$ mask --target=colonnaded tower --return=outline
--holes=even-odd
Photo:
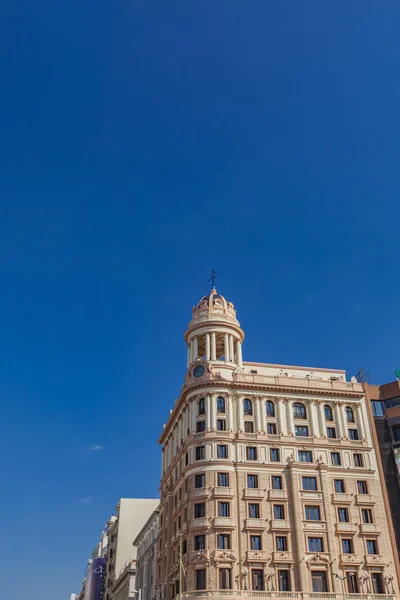
[[[160,438],[162,446],[162,471],[156,590],[160,600],[172,600],[181,593],[183,598],[257,597],[313,599],[327,598],[370,599],[396,600],[399,591],[390,529],[372,441],[363,388],[353,377],[349,383],[343,370],[289,366],[242,361],[242,347],[244,336],[234,306],[215,290],[215,286],[192,310],[192,319],[185,334],[188,357],[184,384]],[[180,574],[179,545],[182,549],[182,569]]]

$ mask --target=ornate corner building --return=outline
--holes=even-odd
[[[347,383],[345,371],[244,362],[242,358],[243,331],[237,319],[234,306],[214,289],[194,307],[185,337],[188,353],[187,370],[183,387],[160,437],[162,448],[162,471],[155,595],[162,600],[172,600],[181,593],[184,598],[252,598],[256,597],[312,599],[396,599],[399,593],[395,559],[385,508],[363,387],[353,379]],[[179,546],[182,550],[182,565],[179,561]]]

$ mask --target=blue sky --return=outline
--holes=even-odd
[[[2,588],[5,600],[39,600],[63,600],[79,588],[86,560],[120,496],[157,496],[161,457],[156,440],[184,378],[186,359],[183,335],[193,305],[207,290],[211,267],[221,271],[217,288],[235,303],[246,335],[244,359],[347,369],[350,376],[364,366],[377,383],[392,380],[399,365],[399,268],[400,8],[398,1],[297,2],[214,0],[169,2],[128,0],[2,1],[0,8],[0,183],[0,226],[1,312],[0,379],[2,491],[0,495]]]

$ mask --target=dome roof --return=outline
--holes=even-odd
[[[212,289],[208,295],[202,297],[196,306],[193,307],[192,312],[192,320],[190,325],[204,321],[212,321],[216,320],[221,321],[227,321],[240,327],[240,325],[236,318],[236,312],[233,303],[226,300],[225,297],[217,293],[216,289]]]

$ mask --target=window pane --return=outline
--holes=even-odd
[[[245,432],[248,433],[253,433],[254,431],[254,426],[252,421],[245,421]]]
[[[343,480],[335,480],[335,492],[338,493],[344,493],[345,489]]]
[[[282,489],[282,480],[281,476],[272,476],[272,489]]]
[[[291,591],[290,578],[290,574],[288,570],[279,570],[278,573],[278,583],[279,591]]]
[[[220,413],[225,413],[225,399],[222,397],[218,397],[217,400],[217,412]]]
[[[205,569],[200,569],[196,570],[196,589],[199,590],[205,590],[206,588],[206,575],[205,577],[206,572]]]
[[[312,455],[311,451],[299,451],[298,454],[299,458],[299,462],[306,462],[311,463],[312,461]]]
[[[315,521],[317,521],[321,520],[320,517],[320,508],[317,506],[306,506],[305,509],[305,516],[306,520]]]
[[[277,430],[276,425],[275,423],[268,423],[267,426],[267,432],[268,434],[272,434],[276,435],[277,434]]]
[[[266,415],[269,417],[274,417],[275,415],[275,410],[274,403],[271,401],[267,401],[266,404]]]
[[[323,552],[323,542],[322,538],[316,537],[311,537],[313,538],[308,538],[308,548],[310,552]]]
[[[261,536],[256,535],[252,535],[250,538],[250,543],[252,551],[253,550],[261,550]]]
[[[248,475],[247,478],[247,487],[250,488],[258,488],[258,476],[256,475]]]
[[[260,515],[259,508],[259,504],[256,504],[253,503],[249,504],[249,517],[252,518],[259,518],[259,513]]]
[[[263,591],[264,587],[264,581],[263,570],[257,569],[253,569],[252,572],[252,586],[253,590]]]
[[[352,554],[353,552],[352,540],[350,539],[342,539],[342,549],[343,553]]]
[[[218,473],[218,485],[224,487],[228,487],[229,485],[229,477],[228,473]]]
[[[284,505],[274,505],[274,519],[280,520],[285,518],[284,513]]]
[[[253,406],[251,400],[247,399],[245,399],[243,404],[244,408],[244,414],[247,415],[252,415],[253,413]]]
[[[308,427],[306,426],[295,426],[295,435],[301,437],[308,437]]]
[[[271,462],[279,462],[280,460],[280,454],[279,449],[275,448],[271,448],[270,451],[270,458]]]
[[[287,537],[285,536],[277,536],[276,539],[276,547],[277,551],[287,551]]]
[[[316,491],[317,489],[317,481],[315,477],[302,477],[302,488],[303,490],[312,491]]]
[[[328,591],[327,584],[326,572],[320,572],[316,571],[318,572],[312,572],[312,588],[313,592],[319,592],[323,593]]]
[[[201,488],[205,487],[205,474],[196,474],[195,477],[195,488]]]

